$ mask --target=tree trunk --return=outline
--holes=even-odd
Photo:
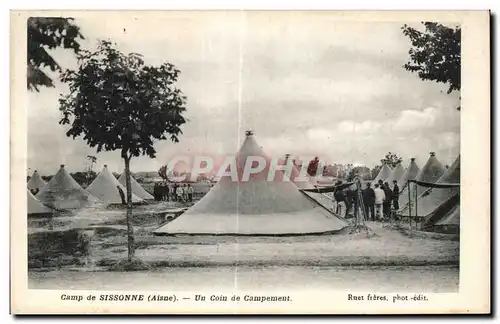
[[[128,260],[131,261],[134,256],[135,252],[135,246],[134,231],[132,223],[133,218],[132,217],[132,194],[131,190],[130,169],[130,157],[124,157],[125,163],[126,188],[127,192],[127,209],[126,218],[127,226],[128,248]]]

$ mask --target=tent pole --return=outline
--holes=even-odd
[[[359,210],[357,209],[359,201],[359,193],[358,189],[357,182],[356,183],[356,197],[354,207],[355,225],[355,227],[358,227],[360,225],[359,216]],[[355,182],[357,180],[355,178],[354,180]]]
[[[417,188],[418,184],[416,182],[415,199],[415,212],[416,218],[415,222],[416,230],[418,230],[418,196],[417,191],[418,193]]]
[[[411,183],[409,180],[407,184],[408,188],[408,194],[409,204],[408,202],[409,210],[409,221],[410,231],[411,229],[411,189],[410,191],[411,187]]]
[[[355,227],[358,227],[360,225],[359,216],[359,210],[357,209],[359,198],[360,197],[356,197],[356,199],[354,205],[355,205],[354,208],[355,225]],[[358,195],[357,193],[356,195]]]
[[[363,197],[360,180],[358,178],[356,181],[357,192],[356,207],[355,205],[356,211],[356,220],[357,224],[355,225],[365,225],[366,212],[364,204]]]

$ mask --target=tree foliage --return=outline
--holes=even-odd
[[[91,163],[91,167],[92,169],[92,165],[96,163],[97,159],[98,158],[92,155],[87,155],[86,159],[87,158],[90,162]]]
[[[80,28],[73,23],[73,18],[39,17],[30,17],[27,22],[27,88],[31,91],[39,91],[39,86],[53,87],[53,81],[42,69],[46,67],[53,72],[62,72],[62,68],[47,51],[52,49],[61,48],[73,50],[77,55],[80,51],[80,45],[78,41],[85,39],[80,32]]]
[[[53,176],[54,175],[50,175],[48,176],[41,176],[42,179],[47,182],[51,180]]]
[[[369,179],[371,175],[370,169],[368,167],[364,166],[357,166],[350,168],[347,176],[345,181],[349,182],[353,181],[356,177],[360,177],[362,179]]]
[[[403,161],[401,157],[394,153],[390,152],[388,152],[383,159],[380,160],[381,164],[373,167],[370,172],[370,177],[371,179],[375,179],[379,173],[383,165],[386,164],[392,167],[393,168]]]
[[[421,22],[425,27],[425,31],[420,31],[407,25],[402,26],[403,34],[410,39],[412,46],[408,53],[410,57],[409,60],[403,67],[408,71],[417,73],[422,80],[428,80],[446,84],[449,86],[447,93],[450,93],[455,90],[460,91],[461,85],[461,28],[457,27],[451,28],[435,22]]]
[[[391,152],[388,152],[383,159],[380,160],[382,164],[386,164],[392,167],[392,168],[396,167],[399,163],[401,163],[403,159],[396,154]]]
[[[125,163],[125,173],[128,205],[127,212],[128,254],[128,265],[135,264],[133,258],[135,249],[132,222],[132,200],[130,166],[130,158],[145,155],[153,159],[156,155],[154,145],[156,141],[169,139],[174,142],[179,142],[178,137],[182,132],[180,127],[186,122],[184,117],[186,98],[176,86],[180,72],[173,64],[165,63],[157,67],[145,64],[141,55],[134,53],[126,55],[116,49],[116,45],[108,41],[101,41],[94,52],[83,50],[77,55],[78,65],[77,70],[67,70],[61,74],[61,80],[69,85],[69,94],[61,97],[59,101],[62,116],[59,124],[71,124],[66,135],[73,138],[82,136],[90,147],[95,147],[98,152],[119,150]]]
[[[70,94],[59,99],[62,116],[60,124],[72,124],[66,135],[75,138],[82,135],[90,147],[96,147],[97,152],[121,150],[121,157],[127,159],[143,155],[155,158],[156,151],[153,145],[156,140],[164,140],[168,138],[174,142],[178,142],[178,135],[182,133],[180,126],[186,122],[183,116],[186,100],[181,91],[175,87],[180,71],[168,62],[158,67],[145,65],[141,55],[134,53],[126,55],[117,50],[110,41],[101,41],[96,51],[92,52],[84,50],[78,55],[79,66],[77,70],[66,70],[61,77],[62,81],[69,84]]]
[[[87,185],[88,185],[97,177],[97,173],[93,171],[89,171],[85,172],[81,172],[71,173],[71,175],[75,180],[76,182],[82,186]]]

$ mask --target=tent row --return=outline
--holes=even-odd
[[[118,180],[105,165],[103,169],[88,187],[84,189],[76,182],[66,170],[64,165],[61,165],[59,170],[46,184],[37,171],[34,172],[27,185],[28,193],[28,215],[43,214],[51,213],[55,210],[61,210],[78,209],[100,204],[105,204],[109,205],[122,203],[122,201],[119,189],[126,195],[127,191],[126,188],[125,173],[122,174]],[[141,203],[154,198],[131,176],[132,203]],[[39,191],[34,195],[30,192],[33,190]]]
[[[285,170],[276,171],[274,181],[268,181],[270,158],[258,144],[253,133],[249,132],[237,153],[236,162],[237,174],[242,175],[248,157],[262,156],[267,163],[263,170],[250,176],[247,181],[233,180],[230,175],[223,176],[207,194],[179,217],[155,230],[153,234],[244,235],[291,235],[329,233],[337,232],[350,225],[345,219],[336,215],[328,206],[332,202],[320,193],[303,190],[315,188],[314,184],[308,179],[298,181],[299,170],[293,165],[290,181],[285,179]],[[417,166],[415,159],[411,159],[408,168],[398,165],[393,169],[388,166],[383,166],[375,181],[397,181],[402,189],[400,198],[402,208],[396,213],[402,216],[425,218],[426,226],[450,226],[459,224],[459,197],[460,157],[447,170],[438,160],[433,152],[422,169]],[[124,174],[117,180],[105,165],[102,170],[90,186],[84,189],[72,178],[62,165],[59,171],[46,185],[38,175],[31,177],[28,187],[41,189],[35,197],[29,196],[29,208],[36,213],[46,213],[48,207],[56,210],[79,208],[101,203],[114,204],[122,202],[118,187],[125,193]],[[139,203],[152,198],[132,177],[132,202]],[[408,197],[408,192],[418,196],[415,208],[403,198]]]
[[[434,152],[431,152],[426,164],[420,170],[413,157],[405,171],[399,163],[393,171],[386,165],[383,166],[374,181],[381,180],[385,182],[391,183],[396,180],[401,191],[399,198],[400,209],[396,213],[399,217],[414,218],[420,220],[424,229],[434,229],[437,227],[459,227],[460,221],[460,154],[455,160],[451,166],[447,168],[438,160]]]

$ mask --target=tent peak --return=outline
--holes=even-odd
[[[104,168],[107,168],[107,165],[105,163]]]
[[[245,133],[246,136],[250,136],[254,135],[254,132],[250,129],[248,130],[246,130]]]
[[[414,161],[415,161],[415,157],[413,157],[409,160]]]
[[[61,164],[60,167],[63,168],[66,166],[63,164]]]
[[[434,156],[435,156],[435,152],[431,152],[429,153],[431,157]]]

